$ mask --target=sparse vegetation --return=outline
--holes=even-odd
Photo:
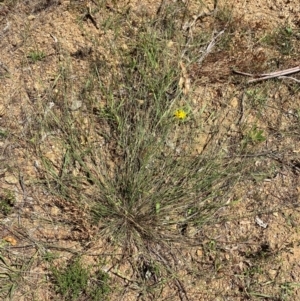
[[[5,189],[7,190],[3,190],[0,195],[0,213],[6,216],[10,214],[13,209],[14,205],[15,205],[16,201],[14,194],[12,191]]]
[[[89,300],[98,301],[103,300],[110,290],[108,283],[109,279],[107,273],[98,270],[94,276],[91,275],[91,271],[88,267],[84,267],[77,257],[71,264],[64,268],[58,268],[54,266],[51,268],[57,292],[63,296],[63,300],[68,300],[72,301],[76,300],[80,300],[83,298],[89,298]]]
[[[276,47],[277,50],[283,55],[289,55],[293,54],[296,49],[295,47],[297,42],[297,34],[299,34],[296,29],[291,28],[288,24],[285,24],[276,29],[270,34],[268,34],[261,40],[265,43],[272,46]]]
[[[215,2],[214,8],[195,1],[161,2],[161,6],[131,7],[124,3],[93,1],[86,6],[82,4],[51,1],[47,4],[36,1],[30,5],[32,14],[21,36],[27,36],[20,45],[23,55],[20,59],[25,84],[20,89],[22,104],[16,107],[16,95],[11,92],[10,104],[16,117],[8,116],[4,108],[0,119],[1,157],[5,167],[0,171],[3,187],[0,197],[0,210],[4,234],[0,247],[0,296],[8,300],[37,300],[47,291],[49,297],[68,301],[133,299],[150,300],[218,300],[224,298],[231,300],[292,300],[299,291],[298,286],[285,268],[280,269],[280,260],[293,261],[287,254],[299,245],[297,234],[298,183],[299,167],[297,153],[299,149],[299,90],[296,74],[292,85],[283,78],[246,86],[237,74],[232,75],[231,68],[254,73],[263,68],[273,68],[277,55],[281,65],[290,64],[289,55],[298,55],[297,30],[288,22],[271,29],[262,38],[259,29],[267,25],[247,19],[232,7]],[[72,26],[72,38],[61,36],[61,30],[52,22],[50,39],[43,38],[34,23],[39,21],[35,16],[43,12],[59,19],[55,11],[66,11],[63,30]],[[22,12],[22,3],[18,1],[6,1],[9,7]],[[19,181],[9,175],[11,170],[21,171]],[[294,234],[286,239],[285,227]]]
[[[28,57],[31,63],[37,63],[35,62],[40,61],[44,59],[45,57],[45,53],[42,51],[37,50],[35,51],[30,51],[28,55]]]

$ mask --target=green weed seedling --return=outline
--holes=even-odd
[[[37,51],[33,51],[29,52],[28,56],[27,56],[30,60],[32,63],[36,63],[38,61],[42,61],[45,57],[46,56],[44,52],[43,51],[35,50]]]
[[[89,271],[82,266],[79,260],[76,260],[68,266],[63,269],[52,267],[52,271],[55,282],[56,283],[57,291],[60,294],[67,300],[77,300],[81,294],[85,292],[88,284],[89,275]]]
[[[256,143],[264,142],[266,139],[263,135],[263,130],[258,130],[256,127],[252,129],[249,133],[249,137],[251,141],[251,142],[255,144]]]
[[[95,280],[93,284],[89,290],[89,293],[91,300],[95,300],[95,301],[99,300],[103,300],[103,297],[107,295],[111,292],[111,289],[108,283],[109,279],[109,277],[107,273],[103,271],[99,270],[94,277],[95,279],[93,280]]]
[[[297,34],[289,25],[283,25],[274,31],[274,32],[263,37],[261,41],[265,44],[275,47],[282,55],[288,55],[292,54],[295,49],[294,46],[294,41]]]
[[[275,37],[275,42],[276,40],[278,50],[284,55],[289,55],[293,50],[293,31],[291,27],[287,26],[284,26],[280,28]]]
[[[0,196],[0,213],[1,213],[6,216],[10,214],[15,204],[16,200],[14,194],[9,190],[4,190]]]
[[[248,89],[246,92],[247,97],[250,99],[254,106],[262,106],[266,103],[267,99],[267,95],[266,92],[260,89],[253,88],[255,89]]]
[[[47,252],[43,255],[43,259],[48,262],[52,263],[54,259],[58,258],[57,257],[54,253],[47,251],[49,252]]]
[[[292,295],[295,288],[300,287],[300,285],[299,283],[289,282],[285,282],[280,285],[281,292],[280,296],[280,300],[286,301],[284,300],[290,300],[291,295]]]
[[[88,284],[88,280],[89,274],[88,270],[84,268],[77,259],[75,262],[68,266],[63,269],[52,268],[53,275],[56,283],[58,293],[59,293],[67,300],[77,300],[80,295],[85,291]]]
[[[82,296],[94,301],[103,300],[103,296],[110,292],[110,288],[108,284],[109,279],[107,273],[100,271],[99,270],[93,280],[90,268],[83,265],[79,259],[77,259],[69,265],[64,268],[59,268],[52,266],[52,273],[56,287],[58,293],[63,296],[64,300],[68,300],[73,301],[78,300]]]
[[[266,141],[266,138],[263,133],[264,133],[264,131],[260,129],[256,129],[258,128],[255,126],[247,133],[242,141],[242,147],[244,148],[248,145],[250,144],[255,145],[260,143]]]
[[[0,129],[0,139],[4,139],[8,137],[8,132],[6,130],[2,129]]]

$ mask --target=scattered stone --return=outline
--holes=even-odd
[[[269,272],[270,277],[273,279],[275,278],[278,272],[278,271],[274,269],[270,269]]]
[[[60,213],[60,209],[59,208],[55,206],[56,207],[52,207],[50,211],[51,215],[56,216]]]
[[[203,257],[203,253],[202,249],[198,249],[196,252],[196,255],[199,257]]]
[[[11,174],[5,174],[5,179],[6,183],[11,184],[17,184],[19,182],[18,178]]]
[[[82,105],[82,101],[76,100],[74,101],[73,101],[70,107],[71,110],[74,111],[78,110]]]

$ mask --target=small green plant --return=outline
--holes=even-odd
[[[110,292],[110,288],[108,284],[109,279],[108,274],[102,271],[98,271],[93,278],[89,267],[85,267],[78,258],[69,265],[64,268],[58,268],[52,265],[52,273],[56,287],[57,292],[63,296],[64,300],[74,301],[79,300],[80,296],[84,296],[90,300],[97,301],[103,300],[103,297]]]
[[[264,131],[262,130],[258,130],[255,126],[249,133],[249,137],[252,143],[258,143],[266,141],[266,137],[263,134]]]
[[[251,130],[247,132],[242,141],[242,148],[245,148],[248,144],[256,145],[266,140],[266,137],[263,135],[264,131],[260,129],[257,128],[257,126],[253,126]]]
[[[0,212],[4,215],[6,216],[10,214],[15,204],[16,200],[15,196],[12,191],[8,190],[3,190],[1,194],[0,195]]]
[[[292,53],[294,49],[293,42],[293,36],[294,36],[292,28],[288,26],[284,26],[279,29],[279,30],[276,37],[275,38],[275,42],[276,40],[278,50],[284,55],[288,55]]]
[[[295,50],[294,43],[294,42],[296,35],[295,31],[288,25],[283,25],[270,34],[265,35],[262,39],[261,41],[266,44],[272,46],[274,46],[281,54],[286,55],[290,55]]]
[[[280,285],[280,300],[287,301],[287,300],[291,300],[290,297],[292,296],[295,289],[300,287],[300,283],[290,282],[285,282]]]
[[[265,104],[267,100],[267,91],[260,89],[255,88],[253,89],[248,89],[246,92],[247,98],[252,102],[254,106],[261,106]]]
[[[90,296],[91,300],[99,301],[104,299],[103,298],[103,297],[108,295],[111,291],[111,289],[108,283],[109,281],[109,276],[106,272],[99,270],[98,270],[94,276],[92,280],[93,280],[92,283],[93,285],[89,288],[88,292]]]
[[[54,253],[47,251],[49,252],[47,252],[43,255],[43,259],[48,262],[52,263],[54,259],[58,258],[57,257]]]
[[[8,137],[8,132],[6,130],[2,129],[0,129],[0,139],[4,139]]]
[[[33,51],[29,52],[28,56],[27,56],[32,63],[34,63],[38,61],[40,61],[44,59],[46,55],[45,54],[43,51],[35,50],[37,51]]]
[[[248,136],[251,142],[255,144],[258,143],[264,142],[266,139],[263,135],[263,130],[259,130],[255,127],[249,132]]]
[[[80,295],[86,290],[88,283],[89,275],[89,271],[82,266],[79,260],[76,260],[68,266],[63,269],[54,267],[52,267],[52,271],[55,281],[58,293],[59,293],[67,300],[77,300]]]

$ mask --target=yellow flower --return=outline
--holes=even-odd
[[[187,115],[187,113],[182,109],[177,109],[174,113],[174,117],[178,119],[182,120],[186,119]]]

